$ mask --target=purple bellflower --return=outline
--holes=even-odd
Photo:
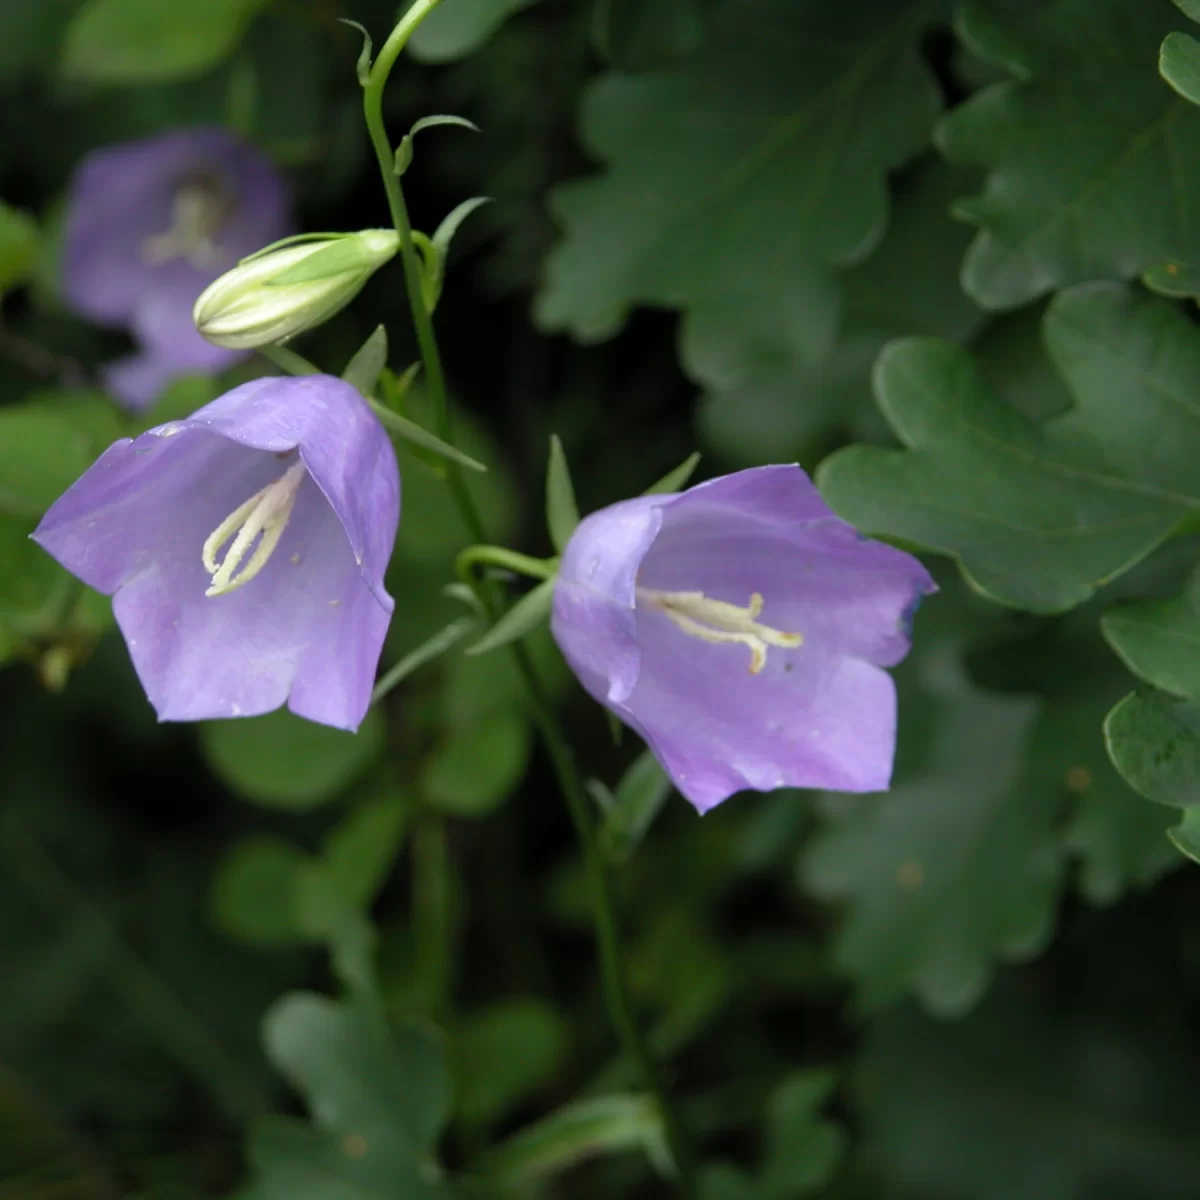
[[[138,353],[110,364],[105,371],[105,385],[130,409],[146,408],[175,376],[190,372],[215,372],[245,356],[209,343],[194,329],[192,305],[206,286],[245,256],[290,233],[289,196],[284,180],[262,154],[220,127],[202,127],[108,147],[89,154],[76,173],[69,193],[62,272],[65,296],[75,310],[99,323],[129,329],[140,347]]]
[[[639,497],[605,508],[581,521],[564,552],[554,595],[552,631],[570,666],[590,694],[641,735],[682,794],[702,813],[740,789],[768,790],[785,786],[864,792],[888,788],[897,732],[894,682],[883,668],[897,664],[909,650],[911,614],[936,585],[916,558],[884,544],[867,540],[831,512],[799,466],[777,465],[741,471],[676,494]]]
[[[299,378],[265,378],[241,385],[188,417],[115,442],[48,511],[32,537],[65,567],[99,592],[113,595],[113,610],[144,688],[160,720],[186,721],[262,714],[285,704],[296,714],[332,726],[354,730],[366,713],[393,603],[383,583],[399,520],[399,475],[391,442],[356,389],[340,379],[316,375]]]

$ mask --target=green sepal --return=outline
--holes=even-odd
[[[378,264],[377,257],[354,236],[342,236],[335,242],[314,252],[274,277],[263,281],[263,286],[272,287],[286,286],[328,278],[339,275],[373,270]]]
[[[642,495],[670,494],[681,490],[689,481],[701,459],[701,454],[697,451],[688,456],[680,465],[668,473],[645,491]]]
[[[569,468],[561,441],[557,435],[551,435],[546,487],[546,515],[550,538],[556,552],[562,554],[580,519]]]
[[[467,649],[466,653],[471,656],[480,655],[510,644],[523,638],[549,618],[556,579],[552,578],[543,581],[505,612],[482,638]]]
[[[671,780],[648,749],[642,753],[624,773],[613,796],[613,803],[606,811],[599,834],[601,849],[610,862],[617,864],[625,862],[639,845],[672,791]]]
[[[364,397],[368,397],[374,392],[386,363],[388,352],[388,341],[386,329],[382,324],[376,328],[350,360],[342,373],[342,379],[355,387]]]

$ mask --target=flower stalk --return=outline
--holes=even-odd
[[[635,1018],[627,984],[615,906],[607,866],[600,851],[587,792],[565,734],[547,698],[538,673],[524,646],[518,642],[511,648],[525,689],[530,713],[548,755],[581,846],[587,874],[605,998],[616,1033],[656,1098],[678,1175],[679,1192],[688,1197],[695,1194],[695,1168],[691,1149],[676,1115],[660,1069]],[[454,436],[439,348],[422,284],[423,276],[390,141],[382,118],[382,96],[390,72],[412,33],[441,0],[416,0],[381,48],[364,81],[364,113],[372,145],[376,153],[392,219],[398,236],[407,292],[438,436],[453,446]],[[467,488],[460,465],[450,460],[446,465],[446,479],[457,508],[474,541],[487,544],[486,526]],[[490,623],[500,617],[502,606],[491,588],[475,587]]]

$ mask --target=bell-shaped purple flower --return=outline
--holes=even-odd
[[[245,355],[212,345],[195,331],[192,308],[203,288],[243,258],[291,232],[288,188],[266,156],[220,127],[201,127],[102,148],[87,156],[76,172],[69,192],[62,264],[63,287],[69,305],[100,324],[130,329],[140,352],[110,365],[105,372],[106,386],[130,409],[148,406],[174,377],[189,372],[215,372]]]
[[[393,603],[383,583],[399,520],[399,476],[391,442],[354,386],[331,376],[261,379],[239,386],[187,418],[115,443],[48,511],[32,537],[70,571],[96,590],[113,596],[114,613],[143,686],[160,719],[180,721],[258,715],[285,704],[301,717],[353,730],[365,716]]]
[[[786,786],[862,792],[888,787],[895,748],[896,706],[894,682],[883,668],[897,664],[909,650],[911,613],[936,586],[916,558],[884,544],[866,540],[829,509],[798,466],[779,465],[740,471],[675,495],[634,498],[599,511],[580,523],[565,550],[554,595],[552,633],[587,692],[640,734],[683,795],[703,813],[740,789],[768,790]]]

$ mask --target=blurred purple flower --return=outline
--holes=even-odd
[[[129,408],[140,409],[150,405],[172,378],[187,372],[213,372],[238,361],[244,354],[210,345],[194,328],[191,308],[206,286],[242,258],[291,232],[288,191],[282,178],[262,154],[224,129],[204,126],[99,149],[84,159],[73,179],[68,200],[62,271],[66,299],[78,312],[102,324],[128,328],[140,346],[140,352],[110,365],[105,373],[107,387]]]
[[[648,496],[621,502],[588,517],[578,526],[564,553],[554,597],[552,628],[559,646],[586,690],[642,736],[683,795],[703,813],[743,787],[762,791],[787,786],[862,792],[888,788],[895,746],[896,704],[893,679],[881,668],[899,663],[910,647],[910,619],[921,599],[937,588],[918,560],[896,548],[864,539],[831,511],[799,467],[778,465],[751,469],[716,479],[674,496]]]
[[[94,589],[114,596],[114,612],[143,686],[161,721],[261,715],[286,703],[293,712],[317,722],[353,730],[365,715],[393,603],[382,582],[398,526],[400,501],[398,468],[389,439],[354,386],[330,376],[261,379],[239,386],[187,418],[158,426],[132,440],[120,439],[51,507],[32,536],[61,563]]]

